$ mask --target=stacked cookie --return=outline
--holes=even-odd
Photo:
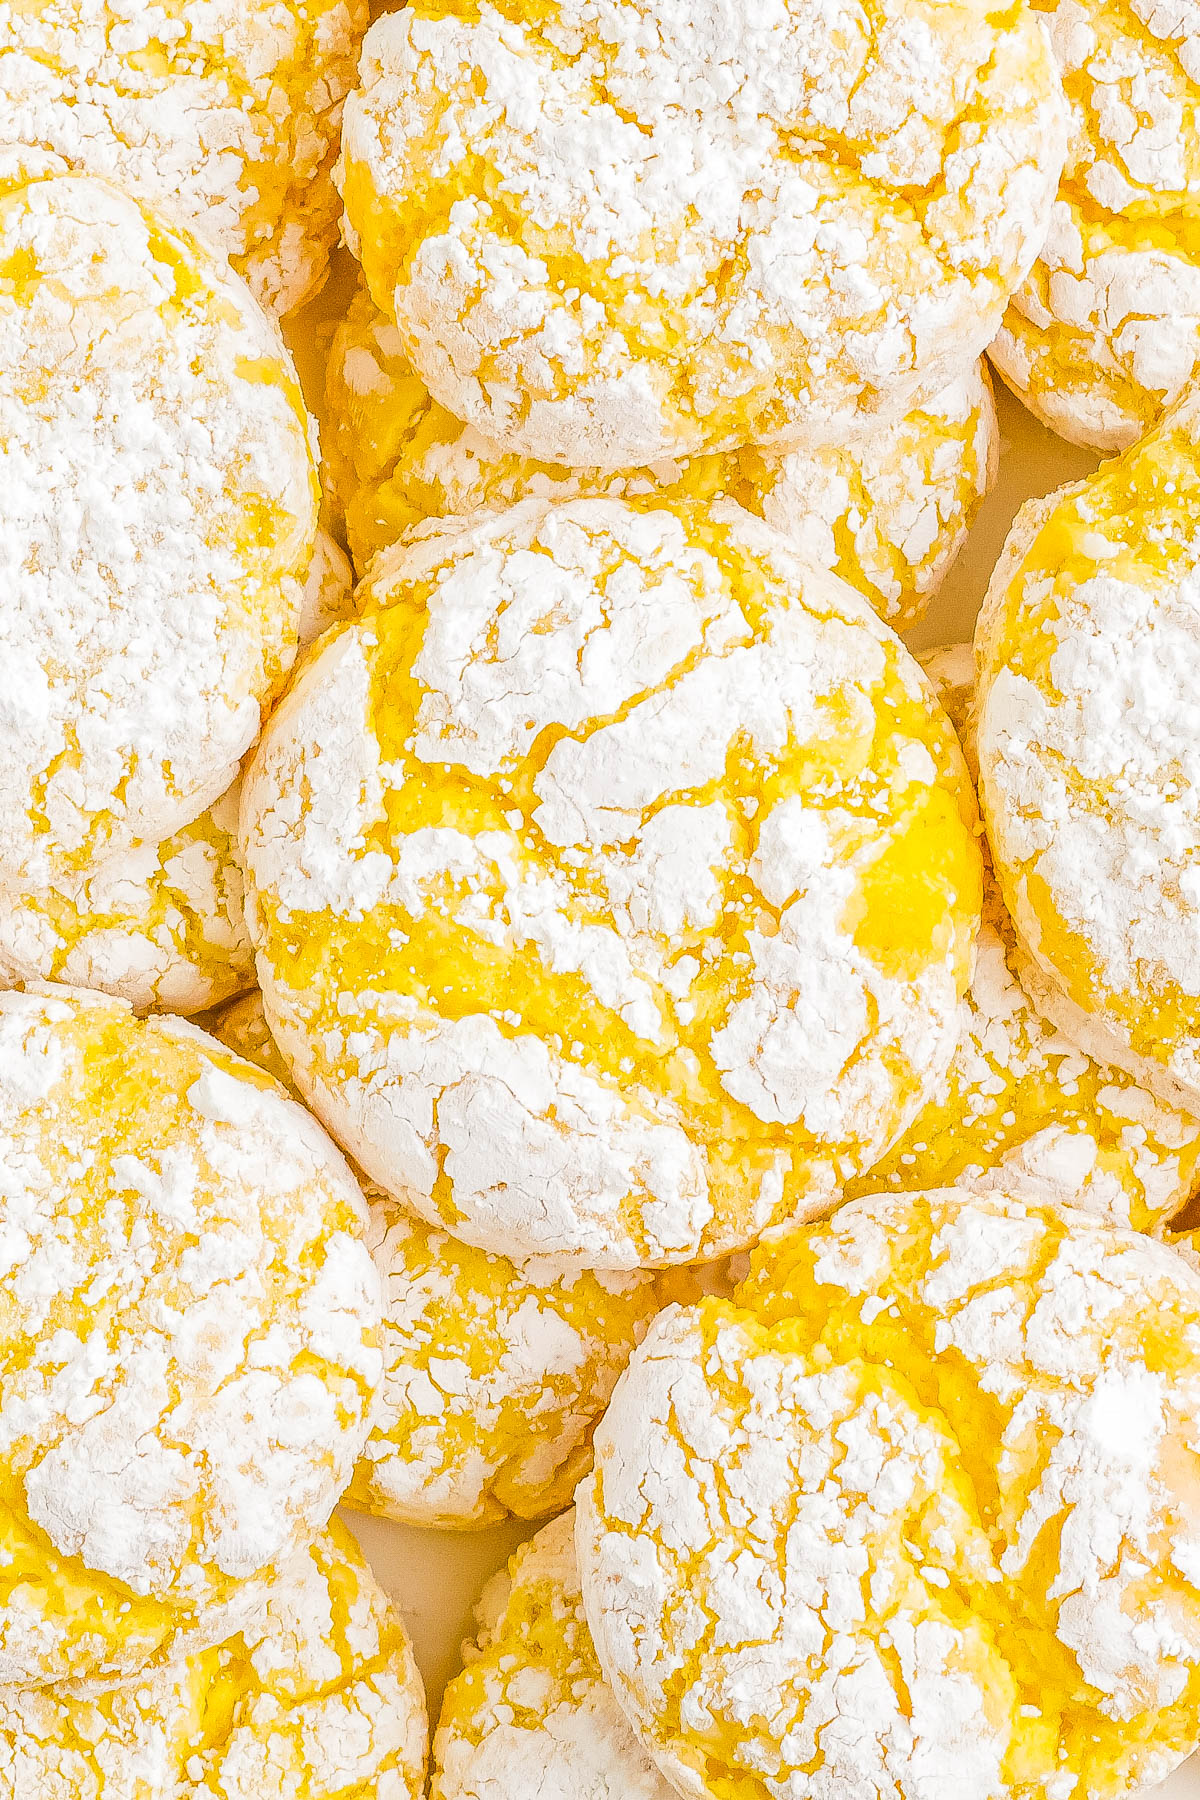
[[[0,953],[0,1485],[0,1795],[17,1800],[416,1800],[424,1782],[425,1704],[407,1636],[332,1508],[453,1531],[549,1519],[487,1593],[433,1746],[436,1800],[823,1799],[835,1794],[1114,1797],[1165,1773],[1200,1742],[1200,1272],[1185,1226],[1200,1155],[1193,748],[1196,425],[1183,338],[1164,351],[1112,299],[1133,268],[1192,255],[1167,193],[1191,128],[1189,77],[1161,63],[1175,26],[1058,6],[1050,38],[1032,10],[885,0],[866,13],[839,0],[413,0],[368,24],[361,4],[0,5]],[[999,459],[987,349],[1045,418],[1126,455],[1020,515],[994,576],[976,642],[918,660],[903,642],[955,560]],[[353,260],[321,385],[305,396],[277,323],[323,281],[339,208]],[[1141,82],[1187,125],[1170,151],[1087,98],[1087,83]],[[1077,295],[1107,282],[1103,324],[1082,320]]]

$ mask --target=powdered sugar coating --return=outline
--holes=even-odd
[[[367,1238],[384,1286],[383,1373],[369,1436],[344,1498],[366,1513],[423,1526],[486,1527],[511,1516],[535,1518],[563,1507],[590,1461],[590,1437],[620,1373],[661,1302],[655,1277],[644,1274],[608,1274],[562,1268],[539,1258],[521,1264],[471,1247],[415,1217],[369,1182],[363,1185],[370,1219]],[[221,1011],[211,1028],[230,1048],[285,1081],[287,1073],[267,1027],[260,995],[250,994]]]
[[[791,1800],[848,1792],[923,1796],[951,1789],[966,1800],[1117,1795],[1165,1776],[1200,1741],[1200,1554],[1195,1507],[1200,1380],[1200,1276],[1175,1251],[1077,1212],[1005,1195],[944,1191],[854,1201],[824,1223],[763,1246],[735,1300],[662,1313],[627,1370],[596,1438],[597,1471],[580,1489],[577,1541],[585,1609],[603,1672],[646,1747],[683,1795],[747,1793]]]
[[[963,377],[990,337],[1043,239],[1065,144],[1062,97],[1041,27],[1023,7],[999,16],[974,0],[949,14],[923,0],[890,0],[868,13],[839,1],[761,0],[752,10],[706,0],[563,0],[550,9],[511,0],[422,0],[376,22],[365,40],[358,89],[346,102],[340,175],[352,240],[377,304],[398,323],[404,351],[441,405],[506,450],[556,463],[617,469],[751,443],[783,449],[839,440],[876,417],[896,419]]]
[[[277,1085],[180,1020],[137,1021],[120,1001],[49,985],[33,992],[0,994],[0,1159],[5,1193],[0,1248],[6,1304],[0,1350],[0,1681],[17,1684],[132,1675],[182,1642],[202,1648],[238,1629],[237,1605],[325,1523],[364,1441],[379,1373],[380,1284],[361,1235],[366,1216],[355,1180],[327,1137]]]
[[[959,1037],[951,1064],[921,1114],[880,1162],[844,1190],[848,1197],[883,1190],[918,1190],[955,1182],[1029,1192],[1036,1198],[1074,1205],[1114,1222],[1150,1229],[1178,1212],[1196,1184],[1200,1142],[1200,1121],[1156,1098],[1124,1071],[1071,1035],[1067,1021],[1054,1024],[1039,1006],[1040,984],[1025,988],[1031,974],[985,857],[984,912],[972,982],[961,1004]],[[968,763],[973,761],[972,725],[975,675],[971,646],[963,644],[920,659],[963,739]]]
[[[406,1632],[343,1526],[335,1525],[289,1563],[271,1585],[263,1611],[237,1638],[99,1696],[82,1699],[55,1688],[0,1691],[0,1795],[5,1800],[241,1800],[260,1800],[274,1792],[298,1800],[369,1794],[383,1800],[421,1800],[427,1737],[424,1695]]]
[[[1071,129],[1067,163],[1041,256],[1015,295],[990,351],[997,367],[1026,404],[1060,436],[1109,451],[1135,443],[1180,395],[1194,372],[1200,333],[1200,242],[1194,218],[1195,196],[1200,187],[1200,14],[1192,0],[1061,0],[1043,9],[1069,104]]]
[[[476,1642],[464,1645],[465,1670],[448,1686],[435,1739],[430,1800],[551,1800],[669,1800],[672,1792],[639,1745],[601,1675],[584,1615],[574,1548],[574,1513],[567,1512],[545,1527],[512,1557],[508,1570],[489,1583],[476,1610],[480,1628]]]
[[[500,516],[427,525],[373,565],[364,620],[329,641],[271,721],[243,791],[242,856],[267,1016],[303,1095],[373,1178],[428,1219],[495,1253],[568,1257],[588,1267],[658,1266],[717,1256],[753,1240],[769,1222],[829,1204],[835,1183],[868,1165],[914,1114],[946,1061],[979,903],[972,797],[955,738],[907,652],[849,587],[796,559],[783,539],[733,506],[664,508],[591,498],[562,506],[531,500]]]
[[[1195,693],[1200,665],[1196,608],[1200,585],[1200,489],[1196,477],[1197,403],[1188,399],[1148,438],[1083,481],[1019,514],[991,584],[975,638],[980,677],[978,742],[983,798],[997,874],[1021,940],[1070,1004],[1093,1019],[1110,1055],[1168,1100],[1200,1111],[1200,774]]]
[[[138,1011],[158,1010],[187,1015],[218,1005],[254,982],[253,950],[244,926],[241,876],[234,855],[241,778],[214,805],[159,845],[140,845],[94,869],[61,876],[49,887],[0,895],[0,986],[47,979],[95,989],[126,999]],[[302,645],[350,611],[352,576],[344,554],[324,530],[320,531],[304,592],[298,636]]]
[[[261,303],[280,314],[294,308],[321,283],[337,233],[339,207],[331,178],[344,96],[352,86],[367,15],[367,0],[211,0],[183,7],[174,0],[0,0],[0,141],[25,143],[59,155],[77,170],[106,177],[163,210],[166,216],[207,236],[222,257],[230,259]]]
[[[298,611],[317,526],[317,489],[303,401],[281,338],[238,279],[209,252],[103,182],[67,176],[0,186],[0,266],[11,272],[0,295],[0,562],[6,599],[0,618],[0,888],[44,887],[61,874],[77,875],[139,842],[157,843],[190,822],[229,787],[296,652]]]
[[[734,500],[788,535],[797,548],[859,589],[898,631],[919,620],[957,555],[977,506],[995,478],[999,434],[985,364],[897,425],[877,428],[857,446],[838,445],[774,456],[752,449],[627,471],[573,470],[502,452],[433,401],[403,353],[400,336],[360,284],[333,341],[328,363],[322,436],[326,490],[344,514],[348,541],[359,569],[421,519],[500,509],[530,496],[566,500],[588,494]]]

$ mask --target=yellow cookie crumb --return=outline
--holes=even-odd
[[[943,1190],[853,1201],[822,1223],[763,1243],[736,1298],[662,1313],[633,1359],[596,1437],[596,1472],[579,1489],[577,1542],[584,1606],[601,1667],[645,1747],[681,1794],[725,1800],[812,1800],[831,1793],[955,1792],[966,1800],[1106,1800],[1162,1778],[1200,1742],[1200,1546],[1196,1523],[1200,1410],[1200,1273],[1171,1248],[1079,1212],[1003,1194]]]
[[[420,519],[499,509],[531,496],[566,500],[588,494],[712,500],[729,497],[784,532],[802,552],[856,586],[895,629],[904,630],[922,617],[963,542],[977,506],[995,479],[999,434],[986,366],[978,362],[964,379],[896,425],[877,428],[856,447],[835,446],[775,456],[750,449],[632,471],[572,470],[501,452],[434,402],[403,353],[400,336],[360,283],[330,348],[322,432],[326,489],[344,516],[350,550],[360,570]]]
[[[1025,282],[1015,294],[989,352],[1005,379],[1039,418],[1070,441],[1105,450],[1126,448],[1152,428],[1193,377],[1200,340],[1200,240],[1193,199],[1200,180],[1200,27],[1189,5],[1142,0],[1065,0],[1041,7],[1064,83],[1071,121],[1068,157],[1045,245]]]
[[[260,1614],[237,1636],[215,1648],[171,1664],[134,1683],[84,1698],[60,1689],[0,1690],[0,1797],[4,1800],[185,1800],[261,1800],[276,1793],[290,1800],[421,1800],[427,1735],[423,1689],[406,1633],[346,1529],[336,1523],[284,1569],[268,1589]]]
[[[366,1182],[370,1245],[384,1285],[383,1375],[372,1430],[345,1496],[348,1503],[368,1513],[409,1523],[460,1528],[489,1526],[510,1516],[533,1518],[562,1508],[591,1461],[590,1436],[621,1371],[662,1301],[653,1277],[563,1270],[544,1260],[520,1264],[477,1250],[430,1226]],[[226,1007],[213,1023],[214,1033],[239,1053],[287,1080],[257,993]]]
[[[879,420],[894,421],[959,380],[986,346],[1042,241],[1065,147],[1064,103],[1043,30],[1022,4],[998,14],[976,0],[948,9],[925,0],[885,0],[868,13],[842,0],[818,10],[794,0],[773,0],[767,15],[712,0],[558,0],[552,8],[533,0],[416,0],[374,24],[364,43],[359,88],[346,100],[340,172],[349,236],[377,304],[398,324],[404,352],[440,404],[506,450],[554,463],[619,469],[753,443],[779,450],[839,441]]]
[[[29,144],[138,194],[185,226],[201,230],[243,275],[260,302],[281,314],[298,305],[321,283],[337,233],[339,206],[330,175],[338,144],[342,101],[354,82],[358,51],[367,22],[367,0],[205,0],[203,5],[180,5],[177,0],[50,0],[30,7],[22,0],[0,2],[0,142]]]
[[[325,1524],[365,1440],[380,1372],[380,1285],[362,1236],[366,1212],[349,1168],[314,1122],[272,1081],[181,1020],[138,1021],[121,1001],[49,984],[35,991],[0,993],[0,1167],[5,1171],[4,1278],[0,1365],[0,1684],[32,1685],[93,1677],[132,1678],[149,1662],[221,1641],[239,1628],[259,1602],[261,1585]]]
[[[1039,1198],[1058,1200],[1146,1231],[1177,1213],[1195,1186],[1200,1152],[1200,1123],[1152,1096],[1123,1070],[1093,1056],[1041,1013],[1022,983],[1029,973],[985,856],[984,908],[973,979],[962,1003],[959,1040],[949,1068],[915,1123],[869,1174],[846,1186],[846,1197],[883,1190],[925,1189],[961,1181],[1029,1191]],[[921,658],[963,740],[969,763],[974,759],[968,715],[974,699],[974,663],[969,645]]]
[[[1200,556],[1200,495],[1196,446],[1200,404],[1188,397],[1149,436],[1085,480],[1029,505],[1018,515],[991,582],[975,636],[979,669],[978,742],[982,795],[996,872],[1020,939],[1045,978],[1052,1015],[1079,1041],[1125,1067],[1166,1100],[1200,1112],[1200,713],[1200,632],[1194,599]]]
[[[974,798],[955,736],[909,654],[852,589],[795,557],[784,539],[735,507],[645,506],[597,498],[426,525],[372,565],[364,618],[326,641],[269,725],[244,787],[241,852],[267,1015],[304,1096],[373,1179],[432,1223],[497,1254],[565,1256],[588,1268],[652,1267],[718,1257],[754,1240],[769,1223],[830,1204],[836,1185],[869,1166],[917,1112],[947,1061],[980,903]]]
[[[541,1800],[669,1800],[674,1792],[656,1771],[604,1683],[584,1614],[574,1547],[575,1514],[569,1510],[517,1550],[506,1570],[487,1585],[477,1609],[478,1639],[464,1646],[465,1669],[447,1687],[434,1743],[430,1800],[527,1800],[532,1791]]]

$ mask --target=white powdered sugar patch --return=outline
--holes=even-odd
[[[0,1374],[0,1460],[9,1472],[17,1542],[38,1528],[48,1546],[37,1581],[19,1564],[0,1607],[0,1666],[6,1682],[136,1671],[178,1632],[200,1644],[240,1585],[288,1555],[327,1518],[367,1433],[371,1397],[380,1377],[378,1277],[360,1234],[366,1218],[357,1184],[326,1135],[294,1102],[243,1064],[222,1067],[218,1045],[177,1020],[139,1025],[121,1003],[49,987],[0,996],[0,1133],[11,1351]],[[62,1583],[89,1591],[85,1618],[58,1603]],[[145,1617],[123,1595],[156,1601]]]
[[[639,1738],[681,1793],[703,1797],[749,1783],[778,1800],[817,1800],[833,1791],[890,1792],[921,1800],[935,1782],[981,1800],[1038,1789],[1061,1800],[1109,1779],[1124,1789],[1162,1778],[1193,1746],[1200,1617],[1193,1501],[1199,1408],[1200,1278],[1173,1250],[1069,1210],[947,1190],[849,1203],[827,1224],[768,1253],[734,1300],[662,1312],[633,1358],[596,1436],[596,1471],[578,1490],[577,1541],[585,1609],[601,1667]]]
[[[564,0],[551,14],[520,24],[486,3],[465,16],[411,5],[376,22],[364,43],[360,89],[346,102],[341,169],[350,233],[377,302],[396,320],[405,351],[437,400],[498,444],[545,461],[615,469],[752,441],[781,448],[834,440],[875,413],[895,418],[960,379],[986,344],[1042,240],[1065,145],[1063,108],[1043,32],[1031,17],[1000,25],[979,6],[957,12],[952,28],[931,8],[896,0],[871,18],[841,3],[813,10],[781,0],[738,11],[715,0]],[[420,193],[421,232],[406,213]]]
[[[226,791],[259,727],[261,712],[295,655],[302,584],[316,528],[316,491],[305,418],[281,339],[235,276],[104,183],[65,176],[19,187],[0,205],[0,254],[39,272],[0,300],[0,569],[6,600],[0,620],[0,886],[25,890],[180,829]]]
[[[933,789],[957,781],[946,725],[930,703],[927,735],[890,730],[885,695],[919,694],[917,669],[858,595],[793,557],[777,534],[729,504],[708,513],[708,538],[689,513],[593,498],[562,506],[531,500],[502,515],[427,524],[373,565],[362,621],[329,639],[273,717],[245,784],[241,829],[250,923],[269,1017],[309,1102],[381,1187],[474,1245],[517,1257],[548,1254],[614,1269],[720,1254],[756,1236],[785,1203],[823,1204],[840,1160],[856,1168],[875,1159],[913,1114],[952,1050],[966,915],[901,974],[854,932],[862,891]],[[305,983],[288,978],[285,963],[305,944],[314,951]],[[819,780],[793,779],[810,747],[830,764]],[[554,993],[576,1021],[567,1032],[543,997]],[[475,998],[472,953],[492,976]],[[618,1062],[605,1041],[618,1031],[629,1050]]]

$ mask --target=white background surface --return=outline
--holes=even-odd
[[[535,1526],[518,1523],[481,1532],[452,1533],[403,1527],[348,1512],[344,1516],[408,1623],[429,1695],[431,1722],[435,1724],[443,1686],[460,1666],[460,1643],[472,1630],[471,1610],[484,1584]],[[1089,473],[1101,459],[1063,442],[1037,424],[1002,388],[996,394],[1003,441],[998,485],[981,508],[965,548],[924,621],[907,636],[915,650],[969,639],[978,607],[1013,516],[1024,501]],[[289,332],[311,408],[318,410],[324,351],[335,320],[347,305],[352,268],[344,257],[325,290]],[[1157,1790],[1164,1800],[1200,1800],[1200,1753]]]

